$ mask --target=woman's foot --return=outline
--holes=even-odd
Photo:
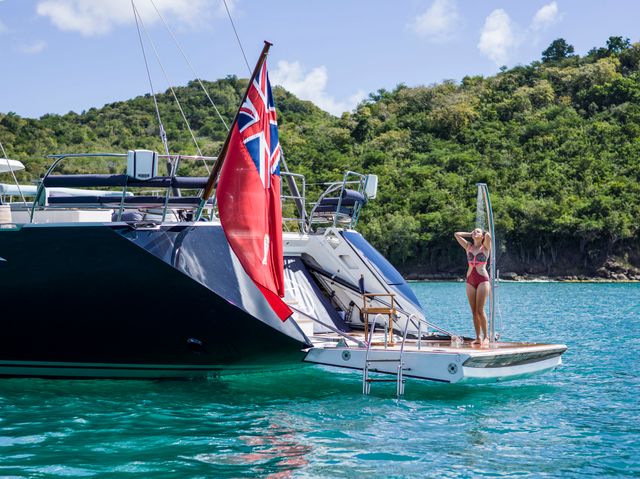
[[[471,342],[472,347],[474,345],[480,345],[482,342],[480,338],[478,336],[476,339]]]
[[[488,337],[485,337],[482,341],[482,347],[489,347],[490,345],[490,341]]]

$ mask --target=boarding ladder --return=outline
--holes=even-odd
[[[408,325],[418,323],[418,334],[416,342],[417,350],[421,351],[422,333],[422,325],[424,324],[452,337],[453,334],[426,321],[419,318],[414,314],[409,314],[405,325],[399,350],[389,349],[390,343],[388,335],[388,324],[385,322],[385,339],[384,343],[385,349],[380,351],[395,352],[399,353],[397,357],[384,359],[370,358],[371,348],[374,342],[374,335],[376,324],[380,318],[384,318],[384,314],[378,313],[374,318],[370,334],[367,341],[363,341],[340,330],[334,326],[319,319],[289,304],[294,311],[329,329],[341,338],[342,345],[348,347],[347,343],[353,343],[357,349],[365,350],[365,357],[363,366],[362,387],[363,394],[368,395],[371,389],[371,383],[378,382],[396,382],[396,392],[398,397],[404,395],[405,387],[404,373],[412,369],[405,363],[404,351],[407,341]],[[381,371],[374,366],[381,363],[396,363],[396,379],[371,378],[369,373],[380,373],[389,374],[389,371]],[[393,336],[393,330],[389,333]]]
[[[406,322],[400,347],[398,358],[387,358],[373,359],[369,357],[377,320],[384,315],[378,313],[374,319],[369,339],[366,341],[367,345],[363,370],[362,387],[363,385],[363,394],[367,395],[370,394],[371,384],[375,382],[396,382],[396,394],[398,398],[404,395],[405,385],[404,372],[411,370],[406,365],[404,359],[404,348],[407,337],[408,326],[413,316],[414,319],[416,315],[410,315]],[[391,363],[397,365],[396,379],[378,378],[370,378],[369,372],[382,372],[375,368],[375,364],[381,363]],[[393,343],[393,328],[389,331],[391,339],[388,343],[387,338],[387,329],[385,326],[385,351],[388,344],[395,344]]]

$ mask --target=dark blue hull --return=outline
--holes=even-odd
[[[0,375],[16,376],[109,377],[176,377],[208,375],[230,370],[264,368],[300,362],[307,339],[292,320],[282,322],[266,307],[262,297],[234,260],[221,228],[213,224],[184,225],[137,229],[125,224],[101,225],[75,224],[71,225],[28,225],[15,230],[0,230],[0,308]]]

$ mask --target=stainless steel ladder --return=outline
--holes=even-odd
[[[376,382],[396,382],[396,396],[400,397],[404,395],[405,389],[404,371],[411,370],[407,368],[404,361],[404,347],[406,340],[408,326],[412,315],[408,318],[404,329],[403,336],[398,358],[369,359],[369,355],[373,339],[373,335],[378,318],[383,316],[379,313],[374,319],[371,331],[371,335],[368,339],[363,370],[362,384],[363,388],[363,394],[368,395],[371,389],[371,383]],[[396,379],[373,378],[369,377],[369,372],[380,372],[370,367],[376,363],[397,363]],[[385,333],[385,351],[386,349],[386,331]],[[391,335],[394,333],[391,330]]]

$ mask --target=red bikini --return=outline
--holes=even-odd
[[[481,246],[480,250],[474,255],[471,251],[467,251],[468,265],[472,267],[472,272],[466,277],[466,282],[471,285],[475,288],[477,288],[479,284],[490,281],[488,277],[481,274],[477,271],[477,266],[485,266],[488,260],[486,255],[483,251],[485,246]]]

